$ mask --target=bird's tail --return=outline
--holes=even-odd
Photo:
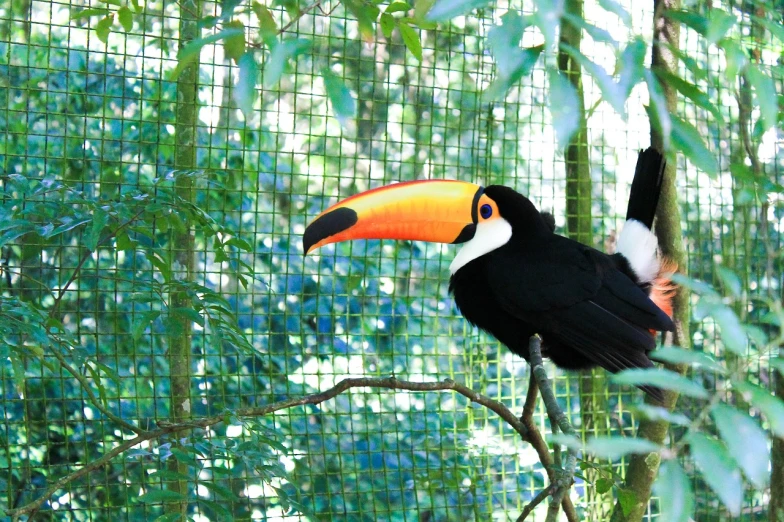
[[[659,255],[657,238],[651,230],[660,196],[666,162],[662,154],[651,146],[639,154],[634,177],[631,188],[627,212],[627,221],[619,237],[617,249],[628,261],[640,284],[648,288],[650,299],[666,314],[672,318],[672,300],[676,287],[667,275],[674,272],[678,269],[676,263]]]
[[[639,153],[634,179],[631,189],[627,211],[627,220],[618,238],[617,250],[628,262],[637,279],[638,284],[646,286],[651,285],[660,273],[661,264],[658,253],[658,241],[656,235],[651,231],[661,190],[665,160],[658,151],[651,147]]]
[[[652,147],[639,153],[634,177],[631,188],[627,210],[626,221],[635,220],[643,224],[647,229],[651,230],[662,187],[664,171],[666,162],[662,154]]]

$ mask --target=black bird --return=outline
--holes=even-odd
[[[450,290],[461,313],[472,324],[494,336],[516,354],[528,359],[528,339],[535,333],[542,337],[543,354],[563,369],[581,369],[600,366],[613,373],[629,368],[652,368],[648,353],[655,348],[655,331],[673,331],[670,302],[675,287],[663,275],[675,267],[659,258],[657,239],[651,230],[661,188],[664,158],[651,147],[639,155],[627,213],[627,221],[617,241],[617,253],[611,255],[553,233],[553,223],[524,196],[505,186],[493,185],[485,188],[462,181],[431,180],[400,183],[371,190],[346,199],[325,211],[306,228],[303,240],[306,254],[326,244],[353,239],[401,239],[463,244],[451,265]],[[660,401],[661,390],[651,387],[641,388]]]

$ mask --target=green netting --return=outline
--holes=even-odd
[[[415,393],[359,388],[317,405],[303,405],[258,417],[237,417],[238,411],[324,390],[346,377],[394,377],[429,383],[451,378],[521,413],[528,381],[528,365],[460,318],[447,291],[448,269],[455,247],[392,241],[345,242],[304,258],[301,240],[305,225],[336,199],[393,181],[443,177],[512,186],[555,215],[559,233],[567,233],[566,170],[546,101],[546,67],[556,63],[548,54],[501,101],[485,102],[481,94],[498,75],[487,45],[488,32],[507,9],[532,14],[534,5],[505,2],[421,34],[422,61],[416,59],[397,33],[364,35],[352,11],[339,2],[279,2],[268,5],[287,38],[311,41],[273,82],[274,59],[259,50],[260,73],[252,114],[243,114],[239,70],[219,40],[190,56],[198,59],[198,107],[189,117],[174,77],[181,24],[209,35],[217,17],[229,12],[256,36],[259,18],[249,4],[150,2],[136,10],[136,4],[14,0],[0,6],[0,179],[3,188],[2,263],[2,463],[0,509],[20,508],[45,495],[36,520],[143,520],[162,516],[168,504],[185,501],[192,520],[513,520],[548,481],[534,450],[493,413],[451,392]],[[678,155],[678,178],[691,276],[717,284],[716,262],[736,270],[751,291],[763,284],[769,259],[764,242],[779,249],[780,236],[763,237],[762,214],[781,231],[781,210],[755,199],[726,169],[732,158],[746,154],[737,131],[681,95],[677,113],[697,126],[723,170],[712,178]],[[637,152],[650,143],[647,91],[642,83],[631,93],[623,119],[601,97],[599,85],[583,74],[591,177],[593,246],[610,250],[623,219]],[[568,375],[548,365],[559,398],[581,435],[633,435],[640,392],[611,383],[602,374]],[[725,120],[737,119],[737,92],[699,70],[722,71],[726,66],[717,50],[683,26],[680,49],[699,60],[681,65],[683,72],[717,103]],[[740,518],[731,517],[686,459],[697,496],[696,520],[767,520],[767,496],[749,489]],[[632,17],[633,34],[594,1],[587,1],[585,17],[623,43],[636,33],[651,41],[652,5],[623,2]],[[598,494],[594,482],[603,475],[582,469],[570,494],[583,520],[607,520],[618,489]],[[163,429],[178,415],[172,387],[184,381],[191,392],[185,411],[196,418],[216,417],[212,424],[122,447],[139,430]],[[721,354],[716,324],[697,316],[691,325],[695,349]],[[781,182],[781,136],[773,132],[764,138],[760,158]],[[325,68],[356,98],[355,116],[340,118],[342,98],[325,87]],[[613,50],[584,36],[582,52],[611,71],[615,64]],[[113,459],[48,494],[56,482],[116,449]],[[775,63],[778,44],[768,35],[759,42],[765,64]],[[752,369],[764,386],[772,381],[769,365],[760,356]],[[748,31],[752,21],[746,8],[724,4]],[[541,33],[529,26],[521,45],[541,44]],[[184,339],[190,356],[176,360],[170,349]],[[194,134],[194,156],[180,158],[189,132]],[[773,257],[776,291],[781,289],[781,256]],[[540,405],[536,418],[542,432],[550,431]],[[684,400],[680,411],[697,413],[699,406]],[[648,519],[663,520],[654,500]],[[181,255],[193,254],[193,267],[183,264]],[[544,521],[544,504],[533,515]],[[625,459],[611,466],[621,474]]]

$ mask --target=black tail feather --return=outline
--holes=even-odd
[[[666,162],[662,154],[652,147],[639,153],[638,159],[630,193],[626,219],[634,219],[644,224],[647,228],[651,229],[659,199]]]

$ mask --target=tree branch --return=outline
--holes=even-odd
[[[503,404],[476,392],[464,385],[449,379],[439,382],[422,383],[398,380],[394,376],[385,378],[353,378],[345,379],[326,391],[276,402],[262,407],[243,408],[233,412],[236,417],[258,417],[299,406],[320,404],[337,396],[353,388],[375,388],[412,391],[417,392],[440,391],[453,391],[493,411],[526,440],[542,441],[534,446],[550,477],[553,473],[548,448],[535,426],[531,430]],[[76,471],[59,479],[43,493],[41,497],[19,508],[6,511],[7,515],[15,517],[36,512],[48,498],[70,483],[105,465],[112,459],[140,444],[172,434],[199,428],[207,428],[225,421],[226,415],[221,414],[213,416],[173,423],[162,421],[158,423],[159,429],[143,432],[113,448],[96,460],[86,464]],[[566,504],[564,508],[571,522],[578,522],[576,515],[568,515]],[[574,514],[574,508],[569,501],[570,510]]]
[[[536,380],[547,412],[553,426],[553,432],[558,428],[565,434],[575,436],[577,435],[569,420],[558,404],[545,370],[541,353],[541,338],[537,335],[533,335],[529,343],[529,358],[532,374]],[[569,448],[567,452],[566,462],[562,469],[554,471],[554,476],[551,482],[555,489],[552,494],[552,499],[549,506],[546,522],[555,522],[561,505],[565,499],[569,499],[566,495],[572,484],[577,458],[576,450]]]
[[[549,451],[549,447],[537,427],[533,417],[539,390],[539,386],[532,367],[527,395],[521,420],[527,432],[522,438],[532,445],[537,452],[541,463],[546,471],[550,485],[533,499],[524,509],[516,522],[523,522],[535,507],[554,492],[553,486],[558,479],[554,467],[554,463]],[[561,506],[569,522],[580,522],[571,499],[568,496],[563,496]]]

